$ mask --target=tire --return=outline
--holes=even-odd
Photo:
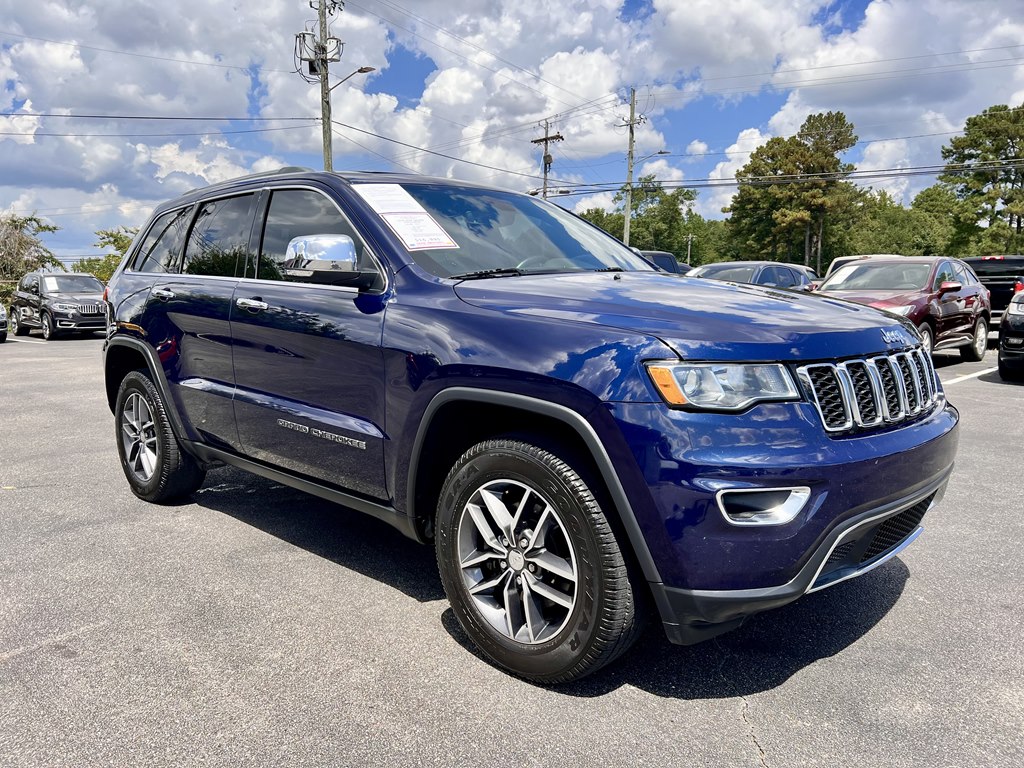
[[[988,325],[986,321],[983,317],[979,317],[975,325],[973,332],[973,339],[971,343],[960,348],[961,360],[969,362],[979,362],[983,360],[987,351],[988,343]]]
[[[5,329],[4,331],[0,332],[0,343],[5,343],[7,340],[8,333]]]
[[[52,319],[49,313],[45,312],[41,314],[41,326],[43,339],[47,341],[52,340],[56,335]]]
[[[1010,382],[1019,382],[1024,381],[1024,369],[1012,367],[1008,365],[1000,358],[998,362],[998,372],[1001,379]]]
[[[934,337],[930,326],[926,323],[923,323],[917,328],[922,338],[922,346],[929,356],[932,353],[934,345]]]
[[[205,472],[191,456],[182,451],[170,425],[165,404],[159,392],[146,373],[132,370],[122,381],[117,396],[115,412],[116,443],[123,471],[134,494],[144,500],[156,503],[163,503],[190,495],[201,486],[205,478]]]
[[[551,452],[514,439],[494,439],[478,444],[462,455],[450,472],[442,488],[437,514],[436,547],[441,580],[456,617],[470,638],[490,661],[529,681],[551,684],[577,680],[615,659],[631,646],[643,627],[627,565],[608,520],[587,484],[571,466]]]
[[[10,327],[15,336],[24,336],[29,334],[30,328],[23,325],[18,321],[18,314],[16,309],[12,307],[9,314],[10,320]]]

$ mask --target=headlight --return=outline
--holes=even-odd
[[[1024,315],[1024,301],[1013,300],[1008,304],[1006,312],[1011,315]]]
[[[785,366],[775,363],[746,364],[656,362],[646,365],[649,375],[667,404],[706,410],[739,411],[757,402],[766,401],[796,400],[800,397],[792,378]]]
[[[0,321],[5,320],[6,318],[6,311],[5,307],[1,304],[0,305]]]
[[[75,304],[63,303],[57,302],[52,305],[53,309],[57,311],[63,312],[70,313],[78,311],[79,306]]]
[[[891,307],[886,308],[886,311],[897,315],[904,316],[904,317],[910,314],[913,310],[915,306],[909,305],[905,306]]]

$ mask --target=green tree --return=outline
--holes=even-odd
[[[63,265],[43,243],[41,235],[58,231],[59,227],[47,223],[34,214],[30,216],[19,216],[15,214],[1,214],[0,219],[0,301],[7,303],[16,283],[25,273],[45,267],[63,271]]]
[[[97,230],[95,234],[100,238],[93,246],[104,249],[113,249],[116,253],[109,253],[101,257],[95,257],[83,259],[71,266],[73,271],[92,274],[105,283],[110,279],[129,249],[135,235],[138,231],[138,227],[130,227],[120,226],[115,229],[109,230]]]
[[[820,271],[827,224],[831,219],[850,214],[858,193],[845,179],[855,167],[840,160],[839,155],[856,144],[857,139],[852,126],[841,111],[809,115],[795,136],[787,138],[772,138],[752,154],[750,160],[736,175],[741,185],[726,212],[731,214],[729,226],[734,245],[750,256],[758,256],[779,260],[793,260],[801,254],[804,265],[814,261]]]
[[[659,250],[671,252],[678,258],[685,255],[688,234],[692,233],[692,214],[689,209],[696,196],[695,190],[683,188],[668,190],[652,174],[640,177],[634,185],[631,197],[632,218],[630,242],[631,246],[643,250]],[[624,205],[626,188],[624,184],[613,198],[616,208],[611,212],[596,208],[585,210],[581,216],[619,239],[623,237],[625,216]]]
[[[941,151],[947,166],[939,181],[950,184],[957,198],[968,205],[974,217],[974,223],[983,222],[985,231],[978,228],[972,233],[975,239],[998,251],[1018,252],[1024,244],[1024,104],[1013,109],[1005,105],[996,105],[967,120],[964,135],[955,137]]]

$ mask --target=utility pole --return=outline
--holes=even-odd
[[[328,31],[327,16],[327,0],[319,0],[318,7],[319,39],[316,45],[316,68],[319,76],[321,100],[323,155],[324,171],[329,172],[333,171],[332,128],[332,122],[329,77],[329,66],[327,52]]]
[[[548,174],[554,159],[548,151],[548,146],[549,142],[565,140],[561,134],[550,135],[549,130],[549,121],[545,118],[544,125],[544,131],[545,135],[541,138],[532,140],[531,143],[544,145],[543,166],[543,178],[542,197],[547,200],[548,194]]]
[[[691,264],[691,248],[694,237],[693,233],[688,233],[686,237],[687,239],[687,251],[686,262],[688,266]]]
[[[630,88],[630,116],[627,123],[628,129],[627,177],[625,203],[625,209],[623,243],[629,246],[632,209],[632,189],[634,158],[634,126],[644,121],[645,117],[636,118],[636,97],[635,88]]]

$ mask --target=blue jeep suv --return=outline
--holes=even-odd
[[[915,329],[896,316],[827,297],[666,275],[597,228],[554,205],[529,196],[450,180],[375,173],[324,173],[289,169],[205,187],[158,207],[108,286],[105,380],[123,470],[135,495],[161,503],[195,492],[210,467],[231,465],[363,511],[436,548],[441,580],[461,626],[491,661],[525,678],[545,684],[571,680],[598,669],[625,651],[654,612],[674,643],[692,644],[737,626],[748,616],[863,573],[896,555],[920,534],[923,516],[940,500],[953,466],[959,414],[948,404]]]

